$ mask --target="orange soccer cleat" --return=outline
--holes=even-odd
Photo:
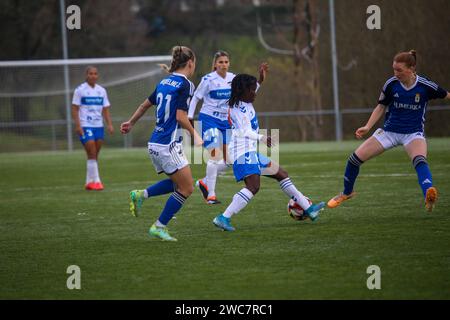
[[[208,205],[209,204],[219,204],[222,202],[218,200],[217,200],[216,196],[210,196],[212,197],[208,197],[206,201]]]
[[[351,198],[357,193],[353,192],[349,195],[346,195],[342,193],[334,197],[328,201],[327,206],[330,208],[335,208],[337,207],[343,202],[350,199]]]
[[[438,193],[436,188],[435,187],[431,187],[427,189],[425,199],[425,207],[428,212],[432,212],[433,209],[438,198]]]

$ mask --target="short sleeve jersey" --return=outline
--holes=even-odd
[[[72,104],[79,106],[79,113],[80,125],[83,127],[103,127],[103,121],[102,112],[104,107],[110,107],[110,104],[106,90],[101,86],[97,84],[92,88],[87,82],[85,82],[79,86],[75,89],[73,97]]]
[[[412,87],[406,88],[395,76],[386,81],[379,98],[378,103],[387,106],[384,124],[384,130],[398,133],[407,134],[424,131],[424,127],[426,108],[429,100],[441,98],[445,98],[448,92],[435,83],[424,77],[417,75],[416,81]]]
[[[156,120],[155,128],[148,142],[167,145],[174,141],[179,140],[180,136],[180,127],[176,119],[176,114],[178,109],[188,111],[190,100],[194,91],[194,86],[192,82],[187,79],[184,75],[176,73],[172,73],[161,81],[148,99],[152,104],[156,106],[155,112]]]

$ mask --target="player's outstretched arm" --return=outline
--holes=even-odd
[[[187,112],[183,110],[179,109],[177,109],[176,115],[176,119],[182,128],[188,130],[189,134],[193,137],[194,137],[194,144],[198,146],[203,144],[203,140],[197,132],[193,127],[187,115]]]
[[[134,125],[145,113],[152,105],[150,101],[147,98],[137,109],[130,119],[127,121],[121,124],[120,129],[120,130],[122,134],[126,134],[131,131],[131,130]]]
[[[361,139],[363,138],[378,121],[384,114],[385,112],[385,106],[380,104],[378,104],[376,108],[375,108],[366,124],[362,127],[358,128],[355,132],[355,134],[356,138]]]
[[[259,70],[259,76],[258,83],[261,84],[266,78],[269,68],[269,64],[266,62],[264,62],[260,65]]]

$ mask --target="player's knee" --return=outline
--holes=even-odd
[[[182,193],[185,197],[189,197],[193,192],[194,191],[194,187],[191,183],[191,185],[186,186],[183,188],[183,192]]]
[[[257,192],[258,194],[259,188],[260,190],[260,185],[258,184],[253,184],[251,185],[246,186],[246,187],[254,196]]]
[[[364,163],[364,161],[360,159],[356,153],[354,153],[356,152],[352,153],[348,159],[348,162],[354,165],[355,166],[359,167],[360,166]]]
[[[288,172],[280,167],[278,172],[277,175],[278,180],[280,181],[285,179],[288,178]]]
[[[425,156],[421,155],[417,155],[417,156],[413,158],[412,163],[414,168],[415,168],[421,164],[425,164],[428,165],[427,158]]]

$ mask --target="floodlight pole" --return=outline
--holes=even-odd
[[[68,151],[73,151],[72,128],[71,110],[70,97],[70,87],[69,70],[68,65],[66,62],[63,67],[64,67],[64,74],[65,96],[66,117],[67,127],[66,125],[67,131],[67,135]],[[62,40],[63,58],[67,63],[68,58],[68,54],[67,35],[65,19],[65,0],[60,0],[60,14],[61,26]]]
[[[330,20],[331,46],[332,66],[333,88],[334,111],[335,117],[335,135],[336,141],[342,141],[342,124],[339,103],[339,88],[338,81],[337,58],[336,42],[335,27],[334,2],[334,0],[329,0],[329,12]]]

